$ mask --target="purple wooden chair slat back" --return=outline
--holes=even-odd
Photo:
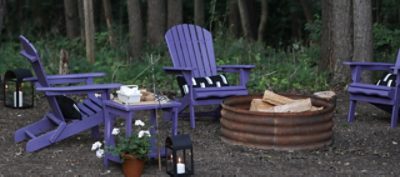
[[[172,62],[175,67],[187,67],[198,68],[193,71],[194,77],[201,77],[213,75],[217,74],[214,54],[212,37],[210,32],[200,27],[194,25],[186,24],[182,24],[184,25],[179,25],[172,28],[167,32],[165,36],[170,53],[172,57]]]
[[[23,56],[28,59],[32,66],[39,83],[41,83],[39,84],[46,87],[50,85],[49,84],[47,80],[46,75],[44,68],[41,63],[39,54],[35,48],[25,37],[21,35],[19,38],[23,48],[23,50],[19,53]]]

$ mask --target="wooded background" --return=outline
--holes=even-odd
[[[262,50],[271,51],[271,48],[289,53],[300,48],[312,48],[315,53],[313,62],[307,66],[312,68],[316,67],[316,72],[324,72],[328,71],[325,79],[331,85],[344,85],[350,77],[349,70],[341,64],[344,60],[367,61],[393,61],[396,51],[400,46],[400,4],[395,0],[124,0],[115,1],[107,0],[63,0],[65,2],[48,0],[0,0],[0,45],[6,45],[8,41],[15,41],[19,34],[24,34],[36,40],[64,37],[68,39],[82,41],[74,44],[86,49],[85,53],[88,63],[98,63],[100,59],[96,53],[103,49],[104,43],[99,42],[100,37],[106,38],[107,48],[117,51],[125,51],[126,55],[117,59],[127,63],[148,59],[147,55],[149,50],[165,50],[164,35],[167,29],[174,25],[182,23],[193,23],[204,27],[210,30],[216,38],[223,36],[220,40],[246,41],[246,45],[252,46],[257,45],[261,46],[260,53],[261,61],[268,61],[268,54],[263,54]],[[365,80],[373,80],[372,76],[366,75]],[[71,53],[75,49],[66,49]]]

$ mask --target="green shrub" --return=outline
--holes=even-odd
[[[141,58],[129,61],[127,50],[127,41],[123,39],[118,39],[119,43],[117,48],[113,48],[107,43],[107,33],[97,33],[95,38],[96,40],[96,62],[93,64],[88,63],[85,57],[84,43],[78,39],[69,39],[62,37],[48,37],[40,39],[31,39],[40,52],[44,65],[48,74],[57,74],[58,70],[59,54],[62,48],[68,51],[70,60],[70,73],[95,72],[105,72],[108,76],[96,82],[119,82],[125,84],[137,84],[151,90],[155,86],[158,92],[173,92],[177,93],[178,89],[174,75],[167,75],[162,69],[163,66],[171,66],[171,60],[165,44],[155,47],[145,46],[144,53]],[[243,39],[236,39],[224,33],[220,32],[214,36],[214,47],[217,65],[230,64],[253,64],[257,67],[251,71],[249,86],[250,91],[259,93],[266,89],[271,89],[277,91],[310,91],[323,90],[329,88],[326,79],[327,74],[318,72],[316,68],[316,60],[319,56],[319,49],[317,46],[305,47],[298,43],[296,43],[286,49],[275,49],[258,42],[250,42]],[[2,58],[2,63],[0,66],[0,72],[4,73],[8,69],[19,67],[31,68],[30,66],[18,53],[20,49],[19,44],[15,41],[10,41],[1,46],[0,58]],[[228,74],[228,79],[232,82],[237,82],[238,78],[238,74]]]

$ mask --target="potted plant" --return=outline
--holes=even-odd
[[[148,157],[149,152],[151,147],[150,140],[150,130],[144,130],[145,123],[140,120],[135,120],[135,128],[130,137],[127,137],[123,135],[119,135],[119,129],[113,129],[112,134],[114,135],[118,135],[116,143],[114,146],[106,147],[106,151],[111,153],[113,155],[117,156],[119,155],[123,162],[122,167],[123,165],[123,172],[126,177],[140,177],[142,173],[144,166],[145,161]],[[104,155],[101,151],[101,144],[94,145],[100,142],[96,142],[92,147],[92,151],[97,149],[96,154],[98,157]],[[100,148],[100,153],[98,154],[98,152]]]

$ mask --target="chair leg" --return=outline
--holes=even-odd
[[[191,103],[189,106],[190,120],[191,127],[194,129],[195,127],[195,112],[194,107]]]
[[[91,128],[91,134],[92,138],[96,140],[100,139],[99,126],[94,126],[96,127]]]
[[[399,107],[395,104],[392,108],[391,123],[391,128],[395,128],[397,125],[398,119]]]
[[[348,118],[347,118],[350,123],[354,121],[355,111],[356,105],[356,101],[352,100],[350,100],[349,112],[348,113]]]
[[[215,120],[219,120],[221,116],[221,113],[222,107],[223,106],[219,105],[218,106],[215,110],[214,114],[215,118],[214,116]]]

